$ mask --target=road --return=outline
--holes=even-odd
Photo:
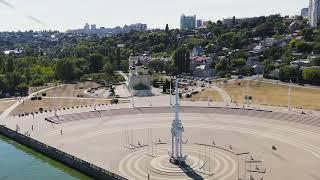
[[[290,83],[280,81],[278,80],[268,79],[262,78],[264,77],[259,76],[259,79],[257,75],[253,75],[253,76],[244,77],[244,80],[250,80],[258,82],[270,83],[272,84],[288,86],[289,84]],[[306,84],[303,86],[293,83],[292,82],[292,87],[302,88],[311,89],[320,90],[320,87],[319,86],[315,86]],[[232,79],[235,80],[237,79]]]

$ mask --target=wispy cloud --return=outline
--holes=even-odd
[[[14,6],[8,2],[4,0],[0,0],[0,3],[5,5],[6,6],[10,8],[15,9],[15,6]]]
[[[43,26],[47,25],[44,23],[44,22],[37,18],[33,16],[27,14],[23,12],[22,13],[26,18],[27,18],[34,22],[35,22],[40,25]],[[18,11],[15,6],[8,2],[4,0],[0,0],[0,3],[10,8],[15,10],[16,12],[21,13],[21,12]]]
[[[26,15],[26,17],[35,22],[41,25],[45,26],[46,24],[37,18],[29,15]]]

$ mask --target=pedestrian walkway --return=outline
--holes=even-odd
[[[220,94],[223,99],[224,102],[227,106],[231,104],[231,98],[229,94],[224,90],[223,89],[218,87],[219,86],[213,85],[210,87],[215,90]]]
[[[59,87],[64,86],[66,85],[64,84],[56,86],[55,86],[40,90],[29,95],[30,96],[20,98],[19,100],[4,111],[0,116],[0,120],[5,118],[9,116],[13,110],[19,106],[20,105],[24,103],[24,101],[31,99],[32,97],[38,94],[40,94],[48,90]]]

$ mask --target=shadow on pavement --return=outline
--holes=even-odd
[[[195,172],[189,165],[185,164],[181,164],[180,166],[179,164],[179,168],[189,177],[196,180],[203,180],[204,178]]]

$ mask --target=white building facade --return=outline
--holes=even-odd
[[[308,18],[309,10],[309,8],[302,8],[301,11],[301,16],[304,18]]]
[[[180,21],[180,29],[183,30],[192,30],[196,28],[196,15],[192,16],[187,16],[183,14],[182,16],[181,14]]]
[[[310,0],[309,7],[309,22],[312,27],[318,26],[317,25],[318,20],[319,22],[320,14],[320,0]]]
[[[148,69],[144,66],[143,66],[141,62],[137,56],[130,56],[129,59],[129,65],[130,65],[129,69],[128,84],[128,88],[132,95],[135,96],[143,97],[150,96],[152,95],[151,88],[151,75],[148,74]]]

